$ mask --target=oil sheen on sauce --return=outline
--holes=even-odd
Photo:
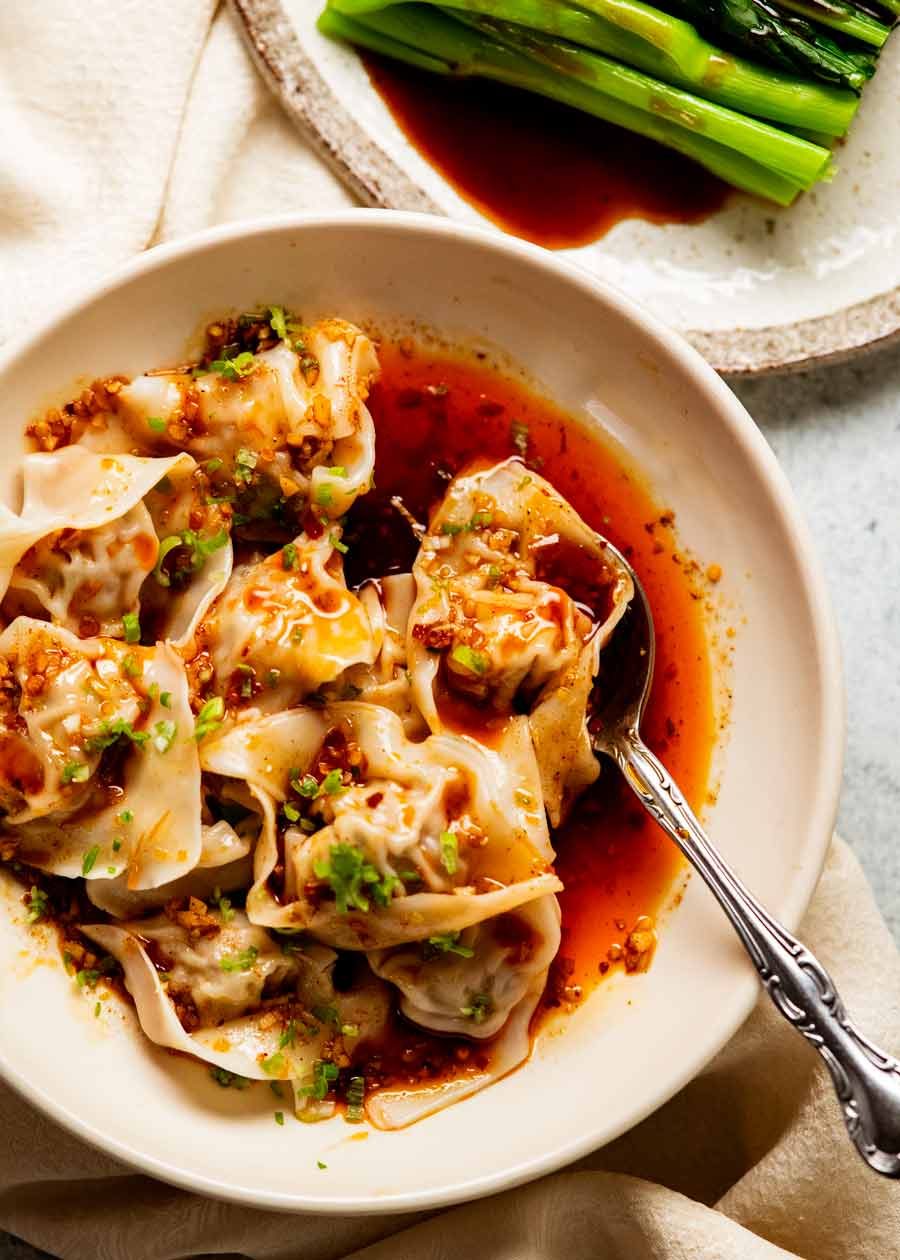
[[[600,238],[621,219],[637,218],[656,223],[695,223],[723,207],[729,187],[694,162],[654,142],[557,103],[520,90],[482,80],[430,74],[368,53],[364,60],[371,81],[406,137],[464,199],[506,231],[550,248],[577,247]]]
[[[510,425],[527,425],[529,457],[590,525],[605,535],[628,556],[644,584],[653,610],[657,639],[657,667],[643,728],[648,743],[664,760],[696,808],[703,802],[715,732],[709,660],[699,591],[678,549],[670,515],[660,509],[639,479],[612,452],[552,404],[475,360],[445,357],[384,343],[380,351],[383,373],[369,400],[378,435],[374,492],[357,501],[348,523],[347,582],[409,570],[417,547],[408,524],[389,504],[399,494],[408,510],[421,522],[444,491],[447,477],[476,458],[501,459],[515,453]],[[555,832],[556,869],[566,889],[561,895],[563,934],[560,955],[569,982],[589,991],[608,969],[607,954],[641,915],[654,915],[669,898],[682,863],[674,847],[637,805],[620,778],[608,765],[564,826]],[[476,733],[490,743],[490,721]],[[472,715],[460,713],[460,725],[468,725]]]

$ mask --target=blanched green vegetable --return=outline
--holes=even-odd
[[[694,159],[736,187],[785,205],[830,172],[829,140],[846,132],[858,104],[857,91],[874,68],[876,54],[869,48],[852,50],[813,28],[809,20],[786,11],[788,3],[806,14],[827,9],[832,26],[840,22],[875,46],[890,27],[844,0],[782,0],[782,13],[764,0],[664,0],[666,12],[642,0],[503,0],[331,0],[318,22],[324,33],[432,72],[448,75],[485,77],[548,97],[663,143]],[[771,40],[779,45],[766,60],[782,64],[790,73],[715,46],[698,30],[715,27],[723,42],[744,47]]]

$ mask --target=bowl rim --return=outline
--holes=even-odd
[[[147,273],[234,241],[319,229],[431,236],[437,246],[448,239],[467,242],[489,253],[525,262],[576,288],[640,330],[710,404],[777,507],[779,532],[792,553],[806,590],[819,669],[822,718],[817,734],[821,751],[810,811],[810,845],[780,915],[787,928],[794,929],[807,908],[823,868],[834,825],[840,791],[845,737],[845,702],[838,631],[822,567],[811,534],[775,454],[745,408],[711,366],[686,339],[621,291],[564,259],[528,242],[430,214],[361,208],[331,213],[266,216],[234,221],[151,248],[98,279],[69,293],[37,326],[10,340],[0,351],[0,373],[15,368],[16,361],[50,337],[85,308]],[[693,1079],[733,1036],[755,1005],[760,986],[749,966],[726,1008],[719,1007],[718,1033],[687,1056],[680,1072],[667,1080],[617,1131],[590,1131],[522,1163],[435,1190],[419,1190],[381,1196],[332,1197],[256,1190],[220,1181],[149,1156],[135,1146],[113,1138],[58,1103],[9,1063],[0,1044],[0,1075],[25,1100],[81,1140],[157,1179],[208,1197],[280,1212],[378,1215],[439,1208],[509,1189],[558,1169],[605,1145],[645,1119]]]

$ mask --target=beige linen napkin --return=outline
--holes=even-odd
[[[634,1131],[569,1171],[488,1200],[425,1217],[298,1218],[212,1202],[138,1175],[75,1140],[0,1085],[0,1226],[65,1260],[164,1260],[215,1255],[280,1260],[461,1260],[769,1260],[790,1255],[812,1260],[900,1260],[900,1188],[868,1173],[846,1139],[826,1075],[812,1051],[762,1001],[730,1045],[695,1081]],[[38,5],[0,4],[0,133],[5,139],[0,184],[0,341],[44,315],[47,303],[157,241],[241,216],[344,207],[350,199],[285,121],[248,62],[229,15],[210,0],[44,0]],[[853,855],[837,840],[802,932],[836,979],[859,1023],[887,1049],[900,1053],[900,959]]]

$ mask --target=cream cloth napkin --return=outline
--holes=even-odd
[[[900,1260],[900,1188],[866,1171],[844,1134],[828,1081],[813,1052],[762,1001],[729,1046],[692,1084],[635,1130],[573,1169],[486,1201],[425,1217],[299,1218],[204,1200],[132,1172],[69,1136],[0,1085],[0,1226],[65,1260],[170,1260],[217,1255],[275,1260],[461,1260],[769,1260],[790,1255],[815,1260]],[[0,5],[0,342],[46,312],[47,303],[155,242],[241,216],[346,207],[350,198],[286,122],[249,64],[228,13],[206,0],[44,0],[38,5]],[[900,1053],[900,958],[853,855],[837,840],[802,933],[832,972],[861,1026],[885,1048]]]

